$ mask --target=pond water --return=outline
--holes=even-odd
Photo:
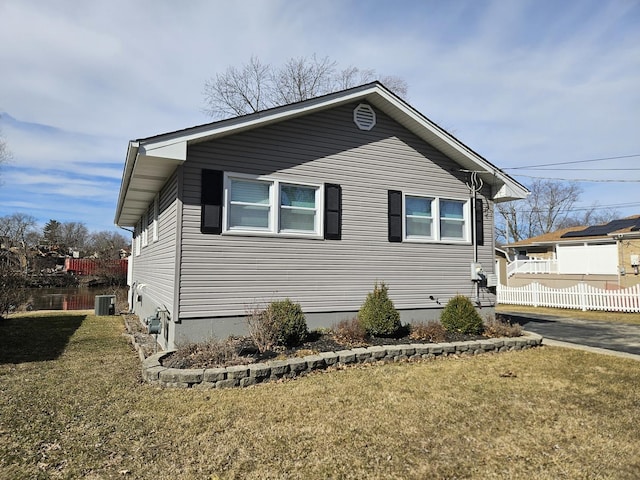
[[[31,297],[30,303],[33,310],[83,310],[95,308],[95,296],[109,294],[114,294],[113,290],[107,291],[103,288],[72,287],[70,288],[45,288],[31,289],[30,293]],[[122,289],[117,292],[118,298],[122,297],[126,299],[126,289]]]

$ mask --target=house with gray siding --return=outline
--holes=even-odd
[[[491,309],[494,304],[494,203],[526,197],[528,190],[377,82],[308,100],[248,115],[137,140],[129,143],[114,223],[134,229],[130,276],[130,307],[142,320],[155,315],[161,319],[160,344],[169,348],[180,342],[244,333],[246,312],[273,300],[288,298],[301,304],[310,328],[329,326],[356,313],[375,282],[385,282],[403,322],[436,318],[450,297],[460,293],[469,296],[480,308]]]

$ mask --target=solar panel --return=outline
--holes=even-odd
[[[575,238],[591,236],[604,236],[612,232],[627,228],[632,227],[632,231],[640,230],[640,218],[634,218],[630,219],[621,219],[615,220],[603,225],[590,226],[583,230],[567,232],[560,237],[562,238]]]

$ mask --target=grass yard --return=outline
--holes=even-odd
[[[187,479],[266,478],[338,479],[513,478],[559,479],[586,478],[636,479],[640,470],[640,365],[637,361],[551,347],[492,355],[354,368],[310,375],[293,381],[263,384],[255,388],[223,390],[194,390],[162,389],[141,383],[139,359],[124,336],[121,318],[63,313],[16,317],[0,323],[0,479],[76,478]]]
[[[507,311],[517,313],[530,313],[563,317],[568,317],[587,320],[600,321],[616,323],[625,323],[629,324],[640,325],[640,313],[601,312],[599,311],[584,311],[572,309],[567,309],[540,307],[513,305],[498,305],[496,312],[498,313]]]

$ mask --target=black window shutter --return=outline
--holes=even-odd
[[[222,231],[222,215],[223,193],[223,171],[203,169],[201,173],[201,232],[208,234],[220,234]]]
[[[341,186],[336,184],[325,184],[325,195],[324,230],[324,238],[328,240],[341,240],[342,212]]]
[[[402,242],[402,191],[388,190],[388,242]]]
[[[483,246],[484,244],[483,206],[483,199],[476,199],[475,202],[475,244],[479,246]]]

